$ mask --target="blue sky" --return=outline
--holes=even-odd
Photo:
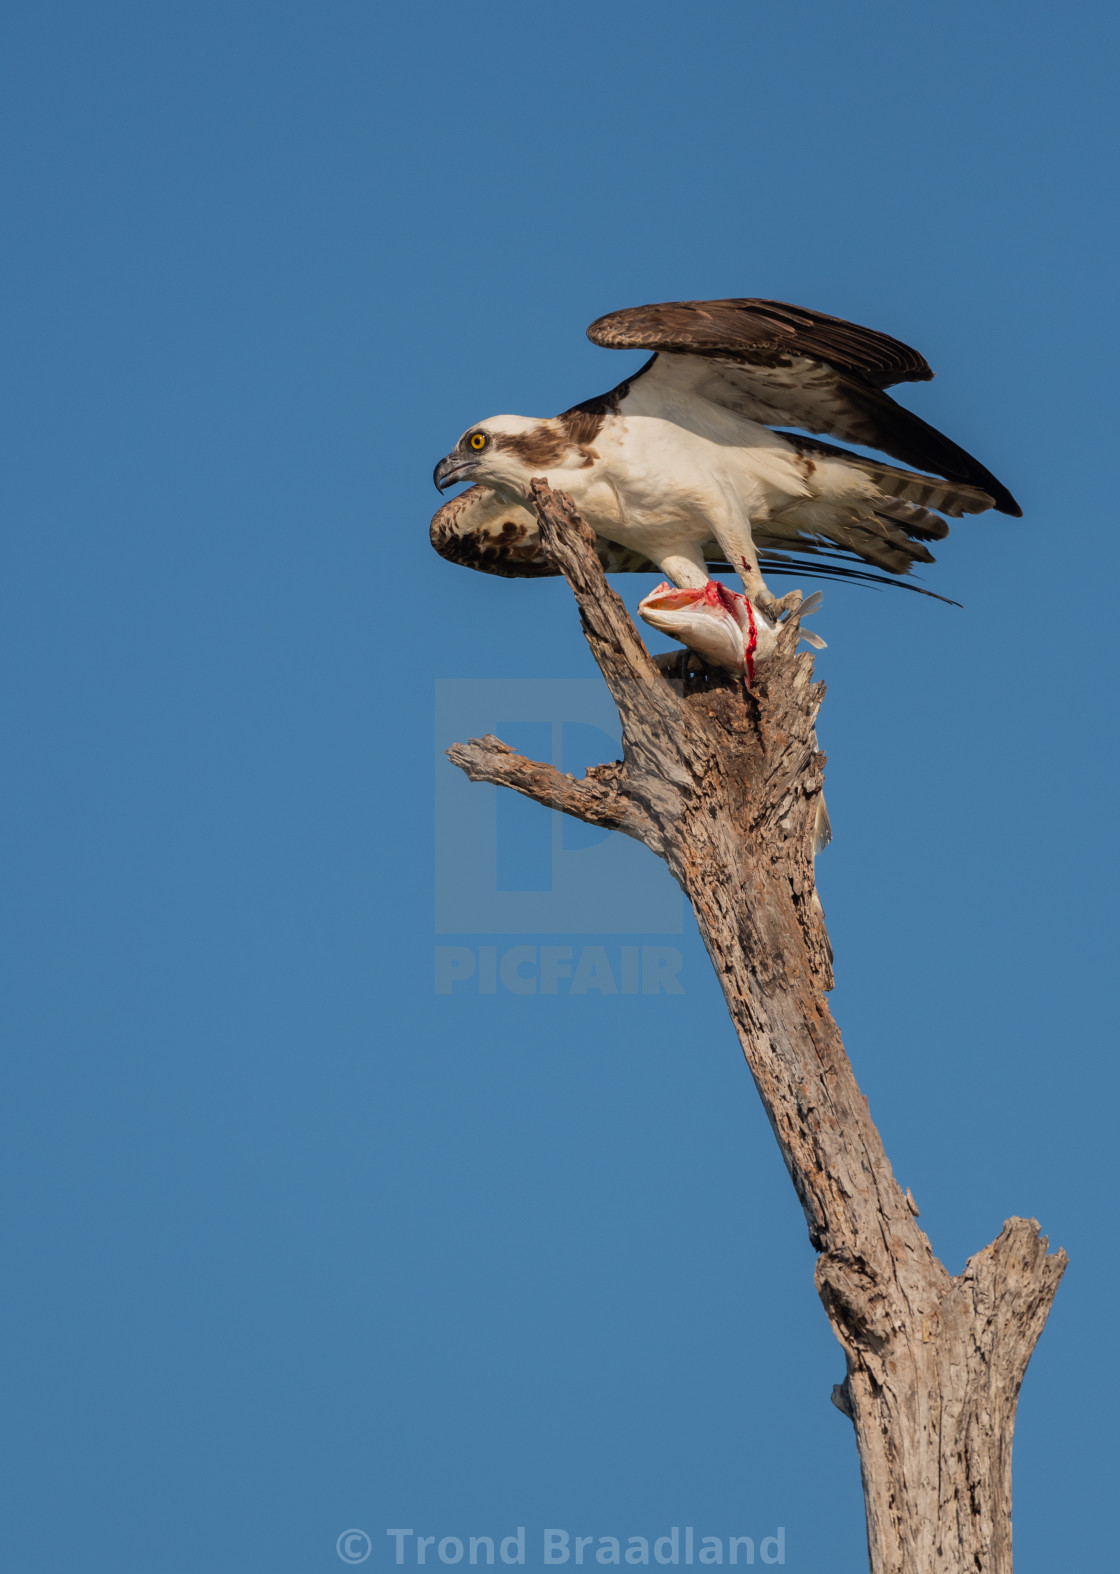
[[[500,410],[547,415],[613,384],[639,359],[592,348],[582,331],[602,311],[650,300],[744,294],[788,299],[876,326],[920,347],[939,376],[902,397],[984,460],[1022,500],[1026,518],[961,521],[926,581],[965,607],[825,585],[822,736],[836,841],[818,867],[838,965],[833,1006],[897,1172],[954,1272],[1015,1213],[1033,1216],[1073,1260],[1024,1386],[1015,1445],[1017,1569],[1103,1566],[1112,1549],[1114,1016],[1113,611],[1115,11],[1091,5],[655,3],[378,7],[367,1],[90,6],[46,2],[9,11],[2,54],[7,238],[3,616],[4,846],[5,1565],[26,1574],[329,1572],[347,1528],[370,1535],[369,1569],[393,1568],[391,1526],[439,1537],[525,1533],[533,1567],[543,1526],[596,1535],[784,1535],[788,1568],[842,1574],[864,1567],[862,1504],[851,1427],[827,1402],[844,1362],[815,1296],[805,1227],[694,932],[654,860],[463,784],[438,752],[477,720],[574,768],[610,755],[610,723],[564,586],[492,580],[443,563],[427,547],[432,467],[469,422]]]

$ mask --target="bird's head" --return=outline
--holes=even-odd
[[[465,432],[454,449],[436,465],[433,478],[439,491],[461,482],[486,485],[515,502],[528,497],[530,480],[558,468],[563,468],[574,459],[580,464],[586,462],[560,421],[504,415],[490,418],[474,425]]]

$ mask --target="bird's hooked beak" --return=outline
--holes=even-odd
[[[477,458],[465,456],[460,453],[452,453],[439,461],[433,473],[434,484],[439,492],[461,481],[469,479],[477,471],[478,463]]]

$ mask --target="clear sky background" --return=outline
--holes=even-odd
[[[11,6],[1,52],[6,182],[3,649],[4,818],[5,1567],[21,1574],[330,1574],[344,1529],[370,1534],[370,1571],[392,1568],[391,1526],[439,1536],[527,1533],[529,1567],[540,1567],[539,1533],[768,1535],[785,1526],[787,1567],[811,1574],[854,1574],[865,1566],[863,1511],[852,1428],[828,1402],[844,1362],[812,1288],[813,1251],[702,950],[651,858],[616,867],[614,850],[463,785],[431,749],[488,726],[581,765],[611,754],[574,610],[563,584],[496,581],[441,562],[427,544],[432,468],[469,422],[498,411],[548,415],[612,385],[641,359],[592,348],[583,328],[602,311],[653,300],[743,294],[784,298],[873,325],[920,347],[939,375],[902,398],[982,458],[1020,496],[1026,516],[959,523],[924,581],[965,607],[826,584],[821,734],[836,841],[818,867],[838,965],[833,1007],[897,1173],[954,1273],[1015,1214],[1033,1216],[1073,1260],[1023,1389],[1014,1455],[1019,1574],[1106,1567],[1115,1553],[1115,733],[1115,8],[1012,3],[372,4],[372,0]],[[547,945],[606,961],[620,993],[573,992],[555,953],[556,993],[480,992],[480,969],[522,944],[530,981]],[[679,959],[678,993],[621,993],[644,946]],[[476,852],[496,905],[476,907],[456,848]],[[436,946],[477,970],[435,992]]]

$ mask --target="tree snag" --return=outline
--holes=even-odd
[[[814,726],[823,695],[809,654],[799,653],[796,609],[748,696],[737,679],[689,660],[683,680],[671,681],[678,657],[651,659],[618,596],[607,585],[590,530],[567,497],[536,480],[532,490],[543,545],[574,591],[588,643],[620,710],[624,760],[594,767],[579,781],[521,756],[492,735],[451,747],[448,757],[472,779],[507,786],[546,806],[635,837],[664,859],[692,904],[753,1077],[802,1205],[817,1258],[816,1287],[847,1359],[847,1376],[832,1398],[854,1423],[861,1463],[872,1574],[1011,1574],[1011,1443],[1019,1387],[1068,1259],[1062,1250],[1050,1256],[1036,1221],[1016,1218],[954,1278],[938,1260],[895,1178],[824,997],[832,982],[830,947],[814,883],[812,838],[824,779]]]

